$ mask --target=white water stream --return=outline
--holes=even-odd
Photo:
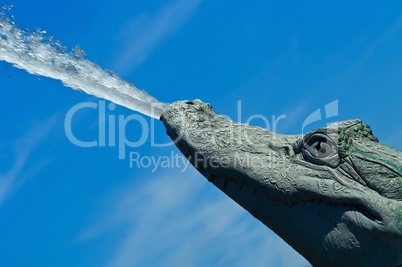
[[[66,86],[113,102],[120,105],[139,112],[158,120],[166,105],[143,91],[138,89],[132,84],[123,80],[111,71],[105,70],[100,67],[96,64],[84,58],[85,54],[83,50],[76,46],[69,52],[57,41],[50,37],[43,35],[47,32],[37,30],[33,32],[26,30],[19,29],[11,19],[6,14],[9,8],[4,7],[0,13],[0,60],[8,62],[17,68],[23,69],[32,74],[39,75],[59,80]]]

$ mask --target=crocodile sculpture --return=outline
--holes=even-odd
[[[161,117],[169,135],[179,149],[197,169],[202,175],[276,233],[310,262],[314,266],[386,266],[395,267],[402,266],[402,152],[379,143],[369,127],[358,120],[337,122],[325,128],[315,130],[307,134],[294,136],[277,134],[264,129],[234,122],[227,118],[216,114],[210,105],[197,100],[175,102],[167,107]]]

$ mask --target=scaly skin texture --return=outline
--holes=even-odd
[[[304,135],[294,136],[276,134],[261,128],[237,123],[215,113],[210,105],[197,100],[176,102],[167,107],[161,118],[170,136],[180,150],[199,171],[211,182],[276,233],[301,254],[314,266],[390,266],[395,267],[402,266],[402,152],[379,143],[372,133],[370,127],[357,120],[340,122]]]

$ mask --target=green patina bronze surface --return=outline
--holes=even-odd
[[[169,135],[181,151],[197,169],[202,174],[212,183],[274,231],[309,261],[314,266],[334,267],[339,266],[374,266],[402,267],[402,152],[378,142],[370,127],[359,120],[344,121],[333,124],[325,128],[315,130],[305,135],[284,135],[273,133],[261,128],[237,123],[215,113],[211,106],[198,100],[176,102],[167,107],[161,118]]]
[[[400,211],[397,211],[397,215],[396,217],[398,221],[397,224],[397,226],[400,232],[402,233],[402,210],[398,210]]]

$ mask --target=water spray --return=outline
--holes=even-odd
[[[121,79],[118,75],[111,71],[103,69],[101,67],[85,58],[85,52],[77,45],[70,52],[58,41],[46,35],[46,31],[38,30],[34,32],[18,28],[8,14],[12,6],[5,5],[0,12],[0,60],[10,63],[17,68],[25,70],[29,73],[59,80],[66,86],[76,90],[80,90],[88,94],[105,99],[153,118],[159,119],[163,111],[167,105],[159,101],[144,91],[140,90],[130,83]]]

